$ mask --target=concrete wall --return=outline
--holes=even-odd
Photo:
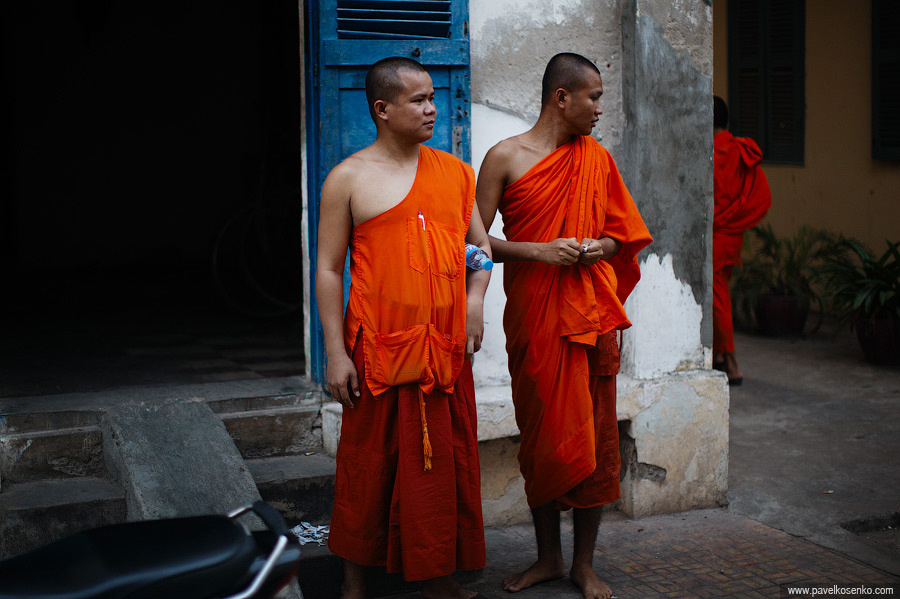
[[[712,68],[711,9],[703,2],[670,2],[641,1],[628,3],[634,9],[627,11],[624,23],[624,51],[628,59],[623,86],[624,106],[627,122],[622,173],[655,240],[645,252],[645,275],[628,304],[635,327],[626,333],[625,368],[637,378],[654,377],[666,372],[707,366],[712,339],[711,308],[711,185],[712,175],[711,82]]]
[[[709,372],[711,339],[712,83],[712,10],[705,0],[667,1],[602,0],[593,2],[574,0],[515,2],[509,0],[471,2],[473,166],[478,170],[487,150],[498,141],[528,129],[538,116],[541,75],[548,59],[560,51],[575,51],[595,60],[604,79],[603,114],[594,133],[612,153],[655,239],[640,257],[643,276],[626,307],[635,326],[624,335],[623,372],[619,380],[619,417],[624,436],[634,447],[633,467],[623,483],[622,508],[633,517],[723,503],[727,480],[728,396],[723,377]],[[528,518],[520,491],[521,480],[509,463],[518,443],[508,440],[511,406],[502,317],[503,308],[502,265],[495,267],[485,309],[485,343],[475,362],[482,462],[485,522],[498,524]],[[490,233],[500,236],[500,219],[496,218]]]
[[[896,162],[872,160],[871,152],[871,2],[856,3],[850,11],[846,4],[837,0],[818,0],[806,3],[806,114],[805,165],[764,165],[773,193],[773,207],[767,219],[779,233],[790,234],[804,224],[858,237],[880,252],[885,250],[884,239],[900,240],[900,165]],[[727,0],[716,0],[714,8],[715,69],[714,92],[727,100],[728,70],[727,45]]]

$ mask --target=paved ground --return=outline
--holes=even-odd
[[[854,340],[844,332],[836,337],[822,333],[804,340],[772,339],[738,334],[737,348],[745,376],[744,386],[733,389],[731,400],[730,507],[633,520],[612,512],[601,527],[594,566],[620,599],[720,597],[746,598],[812,596],[812,587],[819,587],[818,596],[866,596],[859,587],[890,588],[900,596],[900,548],[897,531],[900,515],[900,367],[873,367],[862,362]],[[530,525],[487,530],[488,566],[471,586],[486,599],[512,596],[499,588],[504,575],[527,567],[536,557]],[[565,578],[521,592],[518,597],[527,598],[577,599],[581,593]],[[862,522],[857,528],[883,529],[855,535],[840,525],[854,521]],[[787,586],[810,587],[808,594],[788,595]],[[571,547],[571,523],[563,521],[565,544]],[[834,586],[848,593],[834,593]]]

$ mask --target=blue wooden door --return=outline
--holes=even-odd
[[[365,98],[364,81],[368,67],[378,60],[392,56],[406,56],[425,65],[433,80],[438,114],[433,137],[427,145],[450,152],[467,162],[471,161],[470,138],[468,7],[467,0],[309,0],[307,4],[308,39],[307,56],[307,139],[308,160],[311,311],[310,325],[311,373],[316,382],[324,382],[325,349],[315,298],[315,286],[318,210],[322,183],[332,168],[349,155],[375,141],[375,127],[370,118]],[[345,269],[344,284],[345,302],[350,283],[349,270]]]

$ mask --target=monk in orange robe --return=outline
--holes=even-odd
[[[373,65],[366,78],[367,102],[378,133],[375,142],[337,165],[323,184],[319,226],[316,288],[327,353],[327,386],[332,396],[344,405],[329,548],[345,559],[343,598],[360,599],[365,596],[365,566],[384,566],[410,580],[422,581],[421,593],[427,599],[472,599],[476,594],[459,586],[450,575],[458,569],[482,569],[485,557],[471,355],[480,348],[483,325],[483,298],[490,272],[468,270],[463,259],[466,240],[490,252],[489,240],[474,205],[474,172],[452,155],[420,145],[431,138],[436,116],[432,80],[420,63],[404,58],[388,58]],[[342,319],[344,261],[349,246],[352,282],[346,314]]]
[[[734,137],[728,130],[728,107],[720,97],[714,96],[714,196],[713,251],[713,341],[714,367],[727,373],[729,385],[740,385],[744,377],[735,356],[730,288],[730,281],[734,267],[739,266],[745,231],[757,225],[765,216],[771,206],[771,195],[767,179],[761,165],[762,153],[756,142],[746,137]]]
[[[603,505],[619,499],[620,464],[616,410],[616,377],[620,360],[616,332],[631,326],[622,305],[641,275],[635,255],[652,240],[609,153],[589,135],[601,112],[602,77],[594,64],[582,56],[566,53],[555,56],[547,66],[542,85],[542,109],[536,125],[528,132],[501,142],[487,153],[479,175],[477,200],[484,224],[489,229],[498,209],[502,215],[506,240],[490,237],[495,261],[504,261],[504,285],[507,301],[504,317],[513,398],[521,439],[519,462],[535,524],[539,560],[529,568],[504,580],[504,588],[511,593],[566,574],[560,543],[559,510],[574,508],[575,544],[570,577],[588,599],[609,598],[613,591],[594,574],[592,558]]]

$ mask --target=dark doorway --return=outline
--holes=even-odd
[[[0,397],[101,390],[132,385],[175,384],[303,374],[301,195],[300,21],[297,2],[115,2],[111,0],[52,0],[12,3],[4,13],[7,160],[3,162],[0,197],[0,263],[3,267]]]

